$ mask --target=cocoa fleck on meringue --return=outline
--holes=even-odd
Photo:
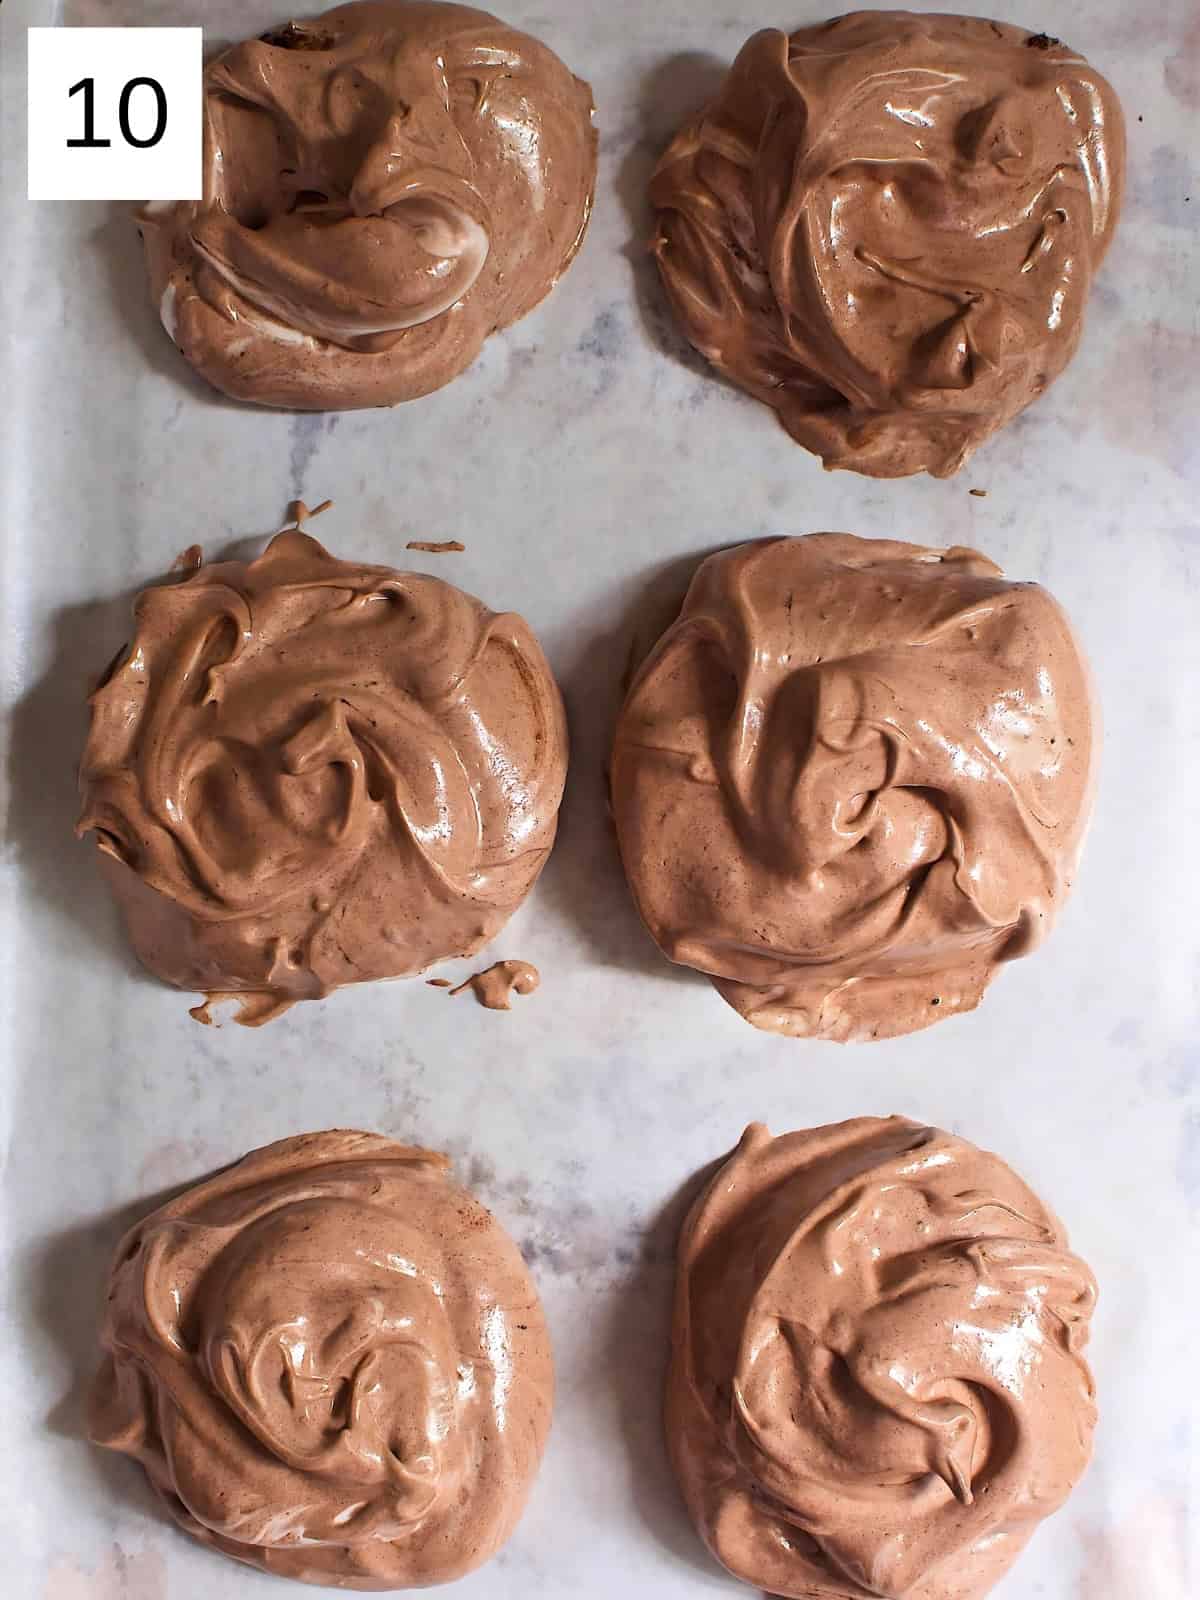
[[[688,338],[725,376],[774,408],[793,437],[826,464],[881,477],[955,473],[984,439],[1019,413],[1062,371],[1076,348],[1091,282],[1111,240],[1121,203],[1125,157],[1123,115],[1112,88],[1087,62],[1056,40],[982,18],[870,10],[787,34],[772,28],[755,34],[739,54],[714,103],[680,131],[662,158],[649,190],[659,221],[654,247],[673,308]]]
[[[152,972],[177,987],[242,998],[246,1023],[265,1022],[295,1000],[322,997],[341,985],[418,973],[440,959],[471,954],[495,936],[532,887],[553,845],[567,759],[565,716],[559,692],[533,632],[518,615],[496,613],[439,578],[337,560],[309,536],[293,528],[277,536],[258,560],[207,565],[182,583],[147,590],[137,599],[134,640],[92,699],[92,727],[79,772],[83,807],[77,832],[92,833],[139,958]]]
[[[553,1373],[548,1336],[536,1291],[515,1245],[486,1210],[447,1177],[447,1158],[366,1133],[335,1131],[292,1138],[260,1149],[149,1215],[124,1237],[114,1260],[102,1338],[106,1355],[91,1396],[90,1432],[93,1441],[137,1458],[180,1527],[225,1554],[283,1577],[361,1591],[421,1587],[456,1579],[489,1559],[513,1532],[539,1464],[552,1413]]]
[[[856,1041],[906,1033],[977,1005],[998,964],[1032,951],[1047,934],[1071,886],[1091,808],[1096,717],[1088,670],[1067,619],[1045,589],[1006,580],[998,567],[979,554],[829,533],[745,543],[702,563],[680,613],[637,673],[619,718],[612,763],[612,805],[623,863],[642,918],[668,958],[708,973],[723,997],[754,1025],[787,1034]]]
[[[205,181],[202,201],[150,204],[140,214],[152,292],[169,336],[203,377],[234,398],[303,411],[391,405],[441,388],[473,361],[488,335],[517,321],[547,295],[582,243],[592,204],[597,160],[591,91],[541,42],[472,7],[407,0],[361,0],[235,46],[205,71]]]
[[[1089,1268],[1070,1251],[1061,1223],[1001,1160],[945,1132],[895,1117],[865,1118],[773,1139],[762,1125],[753,1126],[694,1206],[681,1235],[665,1423],[673,1462],[693,1520],[712,1553],[741,1579],[773,1595],[810,1600],[981,1600],[1014,1561],[1040,1521],[1060,1507],[1088,1464],[1095,1413],[1092,1378],[1083,1356],[1096,1290]]]

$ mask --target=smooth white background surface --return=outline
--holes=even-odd
[[[1200,974],[1199,445],[1200,16],[1193,0],[991,5],[992,14],[1067,37],[1115,80],[1130,121],[1130,196],[1075,365],[955,480],[884,483],[825,473],[757,405],[709,377],[672,332],[642,247],[644,183],[657,152],[755,26],[818,21],[823,6],[511,0],[504,14],[545,37],[596,89],[603,149],[595,222],[582,255],[551,299],[445,391],[398,411],[301,418],[235,409],[194,378],[159,329],[125,207],[24,201],[24,25],[203,22],[211,39],[237,37],[287,18],[283,5],[173,0],[9,0],[3,7],[3,531],[0,594],[8,790],[0,1015],[5,1287],[0,1335],[0,1592],[17,1600],[264,1600],[282,1587],[195,1547],[165,1523],[137,1469],[79,1440],[106,1259],[119,1230],[161,1192],[284,1133],[350,1123],[445,1148],[531,1257],[555,1337],[561,1390],[548,1460],[524,1522],[503,1557],[459,1588],[464,1599],[690,1600],[740,1592],[706,1558],[676,1500],[661,1448],[658,1413],[677,1191],[757,1117],[779,1129],[896,1110],[941,1123],[1003,1153],[1063,1215],[1103,1287],[1093,1346],[1103,1416],[1091,1474],[996,1593],[1004,1600],[1181,1600],[1197,1591],[1197,1248],[1200,1241]],[[899,1042],[847,1050],[755,1034],[699,980],[661,961],[631,911],[606,822],[601,767],[628,647],[705,550],[745,536],[823,529],[978,545],[1018,576],[1045,581],[1072,613],[1094,661],[1107,724],[1098,814],[1076,894],[1046,951],[1001,975],[980,1012]],[[345,992],[258,1032],[196,1027],[181,996],[137,972],[72,826],[85,688],[123,640],[130,594],[195,539],[210,555],[274,531],[294,495],[338,501],[314,530],[340,554],[427,568],[531,619],[562,678],[575,751],[559,846],[533,898],[494,949],[539,964],[544,988],[506,1017],[414,982]],[[404,556],[412,537],[464,539],[465,556]]]

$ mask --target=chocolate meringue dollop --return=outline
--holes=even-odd
[[[623,863],[642,918],[667,957],[709,974],[723,997],[754,1025],[787,1034],[853,1041],[903,1034],[977,1005],[998,963],[1029,953],[1045,937],[1071,885],[1092,803],[1095,713],[1088,670],[1066,617],[1045,589],[1006,580],[998,567],[978,553],[828,533],[747,543],[706,559],[693,579],[681,612],[636,674],[618,721],[612,764],[612,806]]]
[[[1122,110],[1112,88],[1088,63],[1056,39],[981,18],[870,10],[787,34],[768,28],[746,42],[713,104],[680,131],[660,161],[649,192],[659,220],[654,246],[671,304],[687,337],[725,376],[774,408],[791,435],[826,464],[881,477],[953,474],[984,439],[1043,392],[1075,352],[1091,282],[1110,242],[1120,208],[1125,156]]]
[[[565,716],[559,692],[530,626],[513,613],[498,614],[439,578],[338,560],[296,528],[277,536],[258,560],[207,565],[183,582],[147,590],[136,601],[134,638],[92,699],[92,726],[81,764],[81,835],[91,831],[139,957],[152,972],[177,987],[245,998],[245,1021],[264,1021],[294,1000],[321,997],[340,985],[417,973],[442,958],[471,954],[495,935],[530,890],[552,846],[568,757]]]
[[[149,1215],[124,1237],[114,1258],[102,1339],[106,1354],[91,1397],[91,1439],[137,1458],[180,1527],[225,1554],[283,1577],[344,1588],[378,1590],[428,1586],[457,1578],[488,1560],[513,1532],[539,1464],[552,1413],[553,1373],[549,1341],[537,1293],[516,1247],[491,1215],[447,1176],[447,1158],[367,1133],[336,1131],[291,1138],[258,1150]]]
[[[1092,1377],[1083,1357],[1096,1290],[1089,1268],[1069,1250],[1061,1223],[1001,1160],[946,1132],[896,1117],[860,1119],[776,1138],[755,1124],[697,1202],[680,1235],[666,1423],[671,1456],[692,1517],[711,1552],[736,1575],[773,1595],[808,1600],[980,1600],[1014,1561],[1041,1519],[1058,1509],[1087,1467],[1095,1418]]]
[[[302,411],[389,405],[441,388],[474,360],[487,336],[521,318],[550,291],[581,245],[593,201],[597,156],[591,91],[541,42],[472,7],[405,0],[362,0],[237,45],[212,62],[205,71],[205,175],[202,201],[148,205],[140,215],[152,292],[169,335],[194,367],[216,387],[239,399]]]

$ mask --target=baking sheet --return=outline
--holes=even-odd
[[[642,194],[653,157],[755,26],[816,21],[818,6],[503,0],[505,16],[541,35],[595,85],[603,143],[598,205],[586,248],[555,294],[445,391],[395,412],[294,418],[234,408],[192,376],[157,326],[125,208],[24,201],[24,27],[26,23],[204,23],[211,39],[242,36],[288,16],[284,5],[228,0],[8,0],[0,12],[4,82],[2,651],[8,784],[0,1012],[5,1294],[0,1332],[2,1593],[25,1600],[251,1600],[280,1586],[201,1550],[167,1525],[137,1469],[80,1442],[106,1257],[119,1231],[159,1194],[267,1141],[296,1131],[353,1124],[444,1148],[531,1259],[555,1336],[560,1396],[546,1465],[519,1533],[497,1561],[459,1586],[462,1597],[684,1600],[739,1591],[706,1557],[675,1498],[657,1420],[679,1190],[757,1117],[780,1130],[871,1112],[899,1111],[941,1123],[1003,1153],[1062,1214],[1102,1284],[1092,1349],[1103,1416],[1090,1475],[997,1591],[1002,1600],[1177,1600],[1200,1591],[1196,1527],[1200,1053],[1198,1046],[1200,450],[1197,440],[1200,266],[1200,15],[1193,0],[990,6],[994,16],[1069,37],[1118,85],[1130,126],[1130,198],[1075,363],[1049,393],[952,480],[885,483],[821,472],[758,405],[711,379],[670,329],[643,250]],[[607,828],[601,769],[631,635],[646,634],[701,552],[739,538],[820,528],[980,546],[1015,575],[1044,581],[1067,606],[1094,659],[1108,730],[1098,812],[1077,890],[1046,951],[1000,975],[982,1010],[906,1040],[853,1050],[755,1034],[697,978],[666,966],[636,923]],[[137,971],[72,826],[86,682],[122,642],[130,594],[195,540],[211,555],[270,534],[293,496],[337,501],[315,530],[338,554],[421,566],[531,619],[566,689],[575,747],[560,843],[536,893],[493,949],[537,963],[544,987],[504,1016],[414,982],[346,991],[259,1032],[196,1027],[182,997]],[[461,538],[460,556],[405,556],[405,540]]]

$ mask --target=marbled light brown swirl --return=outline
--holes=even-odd
[[[90,1432],[94,1441],[139,1459],[174,1519],[189,1533],[226,1554],[281,1576],[344,1588],[384,1590],[444,1583],[485,1562],[513,1532],[538,1466],[552,1414],[553,1370],[541,1305],[517,1249],[488,1212],[447,1177],[447,1158],[364,1133],[337,1131],[292,1138],[259,1150],[148,1216],[126,1235],[115,1256],[103,1333],[106,1357],[92,1394]]]
[[[755,1124],[697,1202],[681,1233],[666,1418],[672,1458],[693,1519],[710,1550],[736,1575],[773,1595],[814,1600],[980,1600],[1013,1562],[1039,1522],[1061,1505],[1087,1466],[1095,1417],[1092,1378],[1082,1355],[1096,1293],[1091,1272],[1069,1249],[1062,1225],[1000,1159],[946,1133],[896,1117],[862,1119],[776,1138]]]
[[[294,529],[278,535],[258,560],[208,565],[183,582],[146,591],[138,598],[134,639],[92,701],[92,727],[81,765],[81,833],[92,832],[139,957],[156,975],[182,988],[246,997],[246,1020],[264,1020],[293,1000],[319,997],[344,984],[417,973],[442,958],[471,954],[498,932],[535,881],[553,843],[566,766],[566,729],[561,697],[532,631],[516,614],[497,614],[439,578],[336,560],[310,537]]]
[[[1105,79],[1058,40],[980,18],[863,11],[787,35],[773,28],[755,34],[742,49],[715,102],[677,135],[652,178],[651,200],[659,215],[655,250],[672,305],[689,340],[728,377],[776,409],[787,430],[826,464],[878,476],[954,473],[984,439],[1041,394],[1073,355],[1091,282],[1112,237],[1124,186],[1124,130],[1119,102]]]
[[[152,291],[168,332],[190,362],[213,384],[236,398],[304,411],[387,405],[421,396],[447,383],[473,361],[487,336],[524,315],[549,292],[580,246],[590,214],[597,166],[591,91],[541,42],[472,7],[405,0],[362,0],[236,46],[211,63],[205,73],[205,182],[202,202],[148,206],[141,217]]]
[[[710,974],[722,996],[754,1025],[789,1034],[846,1040],[881,1038],[919,1028],[977,1004],[998,963],[1033,950],[1047,933],[1071,885],[1092,801],[1095,713],[1088,672],[1066,617],[1045,589],[1008,580],[977,552],[820,534],[748,543],[713,556],[698,569],[680,615],[635,676],[619,720],[612,764],[612,804],[624,866],[644,922],[667,957]]]

